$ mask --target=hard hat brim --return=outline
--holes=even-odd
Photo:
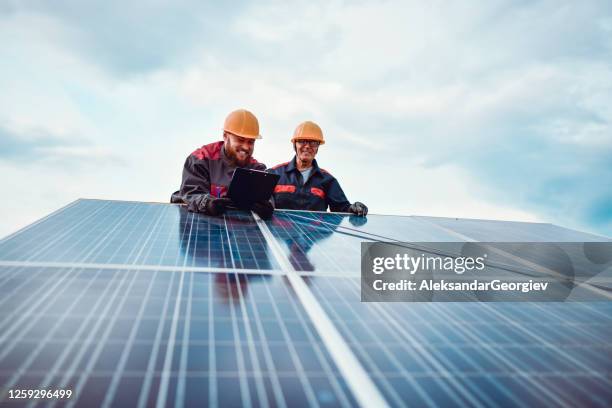
[[[238,132],[231,131],[224,128],[223,131],[233,135],[249,139],[262,139],[262,137],[260,134],[253,136],[255,135],[247,134],[242,134]]]

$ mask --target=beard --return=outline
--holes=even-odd
[[[244,159],[240,159],[238,156],[238,152],[230,142],[229,137],[225,144],[225,154],[232,164],[238,167],[243,167],[247,165],[250,161],[253,152],[239,148],[240,150],[246,154]]]

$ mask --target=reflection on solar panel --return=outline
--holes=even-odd
[[[612,302],[573,303],[360,303],[360,243],[364,241],[599,241],[603,239],[552,225],[417,217],[369,216],[365,219],[336,214],[278,211],[269,222],[239,211],[217,218],[187,213],[181,206],[82,199],[0,242],[0,402],[98,406],[303,406],[444,405],[507,406],[512,405],[609,406],[612,401]],[[9,389],[72,389],[70,400],[9,400]]]
[[[280,276],[230,273],[172,272],[122,269],[40,268],[33,273],[24,268],[6,267],[2,270],[4,296],[2,302],[2,381],[6,388],[17,388],[74,389],[84,405],[100,392],[98,401],[130,406],[158,401],[229,405],[247,405],[250,400],[256,405],[285,405],[290,400],[302,405],[315,404],[319,401],[350,405],[354,400],[300,305]]]
[[[221,218],[198,217],[176,206],[125,202],[109,202],[93,200],[82,200],[32,228],[1,244],[1,259],[25,262],[40,262],[133,265],[153,265],[173,267],[182,266],[215,268],[274,269],[275,265],[266,252],[266,243],[254,219],[250,215],[235,212],[231,217]]]

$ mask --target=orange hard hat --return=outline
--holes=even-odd
[[[261,135],[259,133],[259,124],[257,119],[254,114],[247,110],[243,109],[239,109],[230,113],[226,118],[224,123],[223,130],[238,136],[251,139],[261,139]]]
[[[325,143],[322,131],[320,127],[315,123],[311,121],[305,121],[298,125],[294,132],[291,142],[293,143],[297,140],[312,140],[319,141],[321,145]]]

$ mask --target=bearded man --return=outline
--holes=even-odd
[[[223,140],[202,146],[187,157],[184,165],[180,190],[174,193],[171,198],[172,203],[186,204],[188,211],[197,212],[215,216],[223,214],[232,204],[231,199],[225,196],[234,171],[238,167],[260,170],[265,170],[266,166],[252,157],[256,139],[261,139],[258,120],[252,113],[244,109],[240,109],[230,113],[225,120],[223,128]],[[274,208],[268,200],[254,203],[252,210],[265,219],[271,216]]]

